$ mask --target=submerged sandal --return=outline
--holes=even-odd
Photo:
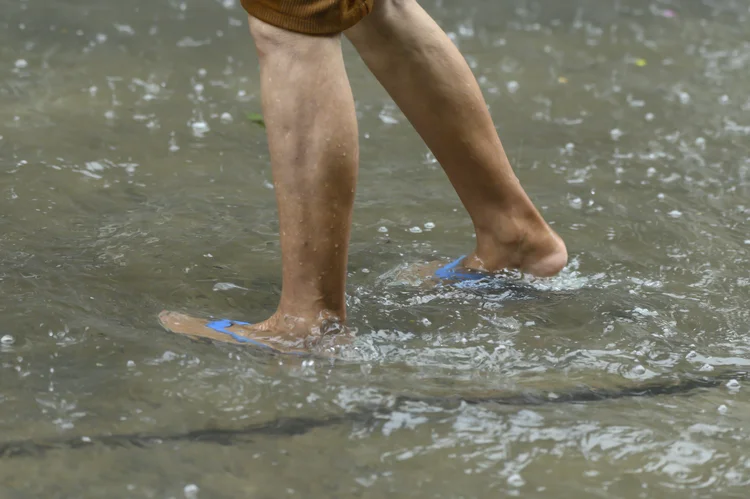
[[[462,269],[461,264],[465,259],[465,255],[452,262],[438,269],[435,273],[435,277],[442,280],[451,281],[458,281],[457,285],[465,287],[471,286],[478,281],[492,277],[492,275],[487,273]]]

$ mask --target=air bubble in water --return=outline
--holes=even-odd
[[[411,228],[408,230],[412,233],[421,233],[423,232],[421,228],[417,226],[415,226]]]
[[[434,229],[435,228],[435,224],[431,222],[428,222],[424,224],[425,229],[430,230]]]
[[[232,123],[233,119],[232,115],[228,112],[223,112],[220,118],[223,123],[228,124]]]
[[[736,390],[740,388],[741,385],[740,384],[736,379],[733,379],[726,383],[726,387],[732,390]]]
[[[638,375],[642,375],[646,373],[646,370],[644,366],[640,365],[636,365],[633,369],[633,372]]]
[[[5,335],[0,338],[0,343],[4,344],[5,345],[10,345],[14,343],[15,341],[14,337],[10,335]]]
[[[384,226],[382,226],[377,230],[381,233],[386,233],[388,232],[388,228]]]
[[[23,59],[20,59],[15,62],[15,67],[21,69],[28,67],[28,63],[27,61]]]
[[[727,413],[728,411],[728,409],[726,405],[723,404],[718,407],[718,412],[723,415]]]

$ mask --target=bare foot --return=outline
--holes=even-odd
[[[298,355],[308,355],[313,354],[331,356],[341,347],[351,343],[352,336],[348,329],[335,321],[324,319],[313,321],[275,315],[263,322],[255,324],[247,324],[237,321],[219,321],[194,317],[177,312],[164,311],[159,314],[159,322],[168,331],[198,339],[202,338],[231,344],[252,346],[275,353]]]
[[[456,270],[466,269],[489,274],[498,273],[504,270],[518,270],[537,277],[550,277],[559,273],[567,265],[568,256],[565,243],[543,220],[532,229],[533,225],[519,225],[514,238],[510,229],[500,232],[502,238],[489,236],[478,237],[477,249],[460,263]],[[435,274],[447,262],[432,262],[420,265],[410,266],[397,270],[389,277],[389,281],[399,284],[416,285],[433,285],[440,281]]]
[[[550,277],[559,273],[566,266],[568,259],[568,255],[565,243],[545,222],[541,227],[530,227],[519,230],[516,237],[509,237],[505,234],[501,234],[499,238],[493,237],[478,238],[477,248],[463,263],[464,268],[486,272],[495,272],[508,269],[519,270],[537,277]]]

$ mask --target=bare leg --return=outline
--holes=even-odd
[[[283,30],[250,17],[250,25],[260,60],[262,101],[267,130],[279,216],[283,274],[281,299],[277,312],[265,322],[251,326],[232,326],[231,332],[258,340],[282,350],[307,348],[329,330],[336,330],[346,320],[345,289],[348,248],[358,163],[358,132],[353,98],[345,70],[339,37],[309,36]],[[162,314],[162,322],[169,330],[202,336],[205,329],[199,320],[177,314]]]
[[[507,268],[516,268],[540,276],[549,276],[558,273],[568,261],[565,243],[548,226],[530,200],[513,172],[496,131],[479,86],[463,57],[447,36],[415,0],[376,0],[372,14],[345,33],[368,66],[390,94],[439,160],[473,221],[477,237],[477,249],[464,263],[466,267],[492,271]]]

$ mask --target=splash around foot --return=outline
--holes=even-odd
[[[353,337],[352,333],[344,326],[322,322],[312,325],[304,321],[273,317],[261,323],[255,324],[237,321],[208,319],[191,316],[183,313],[164,310],[159,315],[159,321],[162,327],[171,333],[184,335],[193,339],[252,347],[269,354],[300,356],[337,357],[342,348],[351,344]]]

